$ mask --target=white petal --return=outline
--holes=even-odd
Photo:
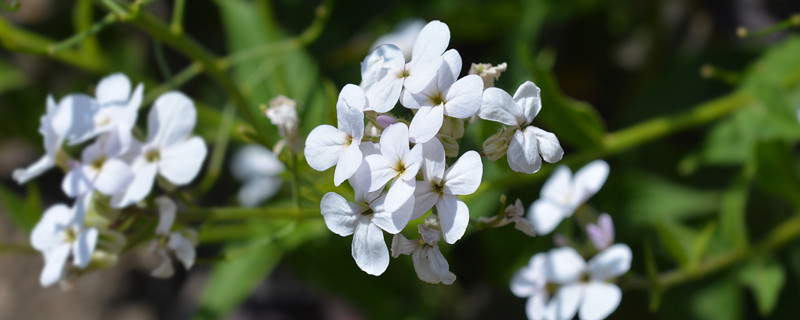
[[[543,185],[540,194],[541,198],[546,198],[555,201],[571,196],[572,189],[571,188],[571,179],[572,175],[570,169],[565,165],[561,165],[555,169],[548,179]]]
[[[440,251],[438,246],[432,246],[427,251],[427,257],[429,261],[432,271],[438,276],[440,282],[446,285],[453,284],[456,279],[456,277],[453,273],[449,271],[449,265],[447,261]]]
[[[70,208],[63,204],[58,204],[50,207],[45,211],[42,217],[31,232],[30,239],[32,247],[39,251],[46,251],[55,247],[62,243],[62,239],[60,233],[73,218],[73,213]]]
[[[275,177],[256,177],[244,183],[237,194],[237,198],[240,204],[245,207],[254,207],[271,198],[280,191],[282,184],[282,179]]]
[[[396,233],[392,239],[391,252],[392,257],[396,258],[402,255],[410,255],[419,245],[419,240],[410,240],[408,239],[400,233]]]
[[[423,162],[422,171],[425,181],[437,184],[441,182],[444,176],[445,168],[445,150],[441,143],[438,139],[431,139],[423,144]]]
[[[527,81],[521,85],[515,93],[514,98],[513,98],[517,105],[522,111],[525,117],[525,124],[530,124],[541,109],[540,89],[532,82]]]
[[[337,105],[337,113],[338,129],[350,135],[354,144],[360,143],[364,133],[364,116],[363,112],[366,102],[366,98],[361,88],[352,84],[348,84],[341,91]]]
[[[414,206],[413,213],[409,220],[414,220],[420,218],[434,206],[442,193],[434,191],[433,185],[429,182],[425,181],[418,181],[415,188],[414,195]]]
[[[526,303],[526,314],[528,318],[533,320],[546,319],[548,310],[547,311],[546,298],[546,293],[543,293],[531,296]]]
[[[403,180],[415,180],[418,173],[422,165],[423,161],[423,144],[416,144],[407,154],[406,153],[402,159],[405,169],[398,177]]]
[[[355,229],[352,245],[352,255],[360,269],[371,275],[379,275],[383,273],[388,266],[390,258],[388,249],[384,241],[383,232],[380,228],[373,224],[369,223],[367,219],[361,219]]]
[[[556,228],[564,218],[566,209],[554,202],[547,199],[538,199],[532,204],[527,213],[527,217],[532,223],[535,228],[537,234],[542,235],[548,234]]]
[[[482,178],[483,168],[480,156],[476,151],[470,150],[465,153],[445,172],[444,177],[445,182],[443,189],[443,193],[454,195],[466,195],[474,193],[480,185]]]
[[[56,132],[69,128],[65,136],[71,145],[82,143],[96,136],[95,131],[95,127],[94,116],[99,107],[96,101],[87,95],[77,94],[71,94],[61,99],[59,103],[57,115],[53,119],[53,127]]]
[[[384,207],[383,207],[386,195],[375,200],[371,206],[374,212],[372,219],[372,223],[391,234],[396,234],[403,230],[410,220],[411,214],[414,207],[414,197],[411,197],[397,209],[392,211],[386,211]]]
[[[583,297],[584,290],[581,284],[568,284],[558,289],[554,297],[549,302],[547,306],[547,319],[573,319],[578,310],[579,305]]]
[[[169,239],[167,245],[175,254],[178,259],[184,266],[186,270],[190,269],[194,263],[196,254],[194,244],[188,239],[179,233],[174,232],[169,235]]]
[[[442,125],[444,117],[444,108],[441,106],[436,106],[432,107],[421,107],[414,116],[409,126],[409,136],[412,142],[420,144],[428,141],[436,135],[440,129]]]
[[[536,172],[541,168],[542,160],[538,152],[538,143],[532,131],[527,129],[524,132],[519,130],[516,131],[512,140],[510,141],[507,153],[507,160],[509,165],[512,170],[519,172],[531,174]]]
[[[191,99],[179,92],[169,92],[160,96],[155,102],[148,116],[148,136],[147,141],[154,143],[159,146],[168,146],[186,140],[189,136],[194,128],[196,121],[196,110]]]
[[[66,262],[71,250],[71,246],[68,244],[62,244],[44,253],[45,262],[44,267],[40,276],[40,283],[43,287],[47,287],[57,282],[62,278]]]
[[[581,319],[605,319],[617,308],[621,300],[621,291],[616,285],[612,284],[592,281],[586,285],[583,299],[578,314]]]
[[[353,176],[362,164],[362,153],[358,145],[354,143],[344,149],[340,154],[334,174],[334,183],[337,187],[343,182]]]
[[[198,137],[193,137],[185,141],[174,144],[166,148],[161,149],[159,165],[159,173],[173,184],[180,185],[184,185],[189,183],[196,177],[200,170],[207,153],[207,148],[202,138]]]
[[[419,59],[416,61],[409,62],[406,66],[406,70],[408,74],[403,84],[406,91],[410,93],[418,93],[436,81],[438,71],[444,62],[443,58],[440,55],[426,59]],[[404,104],[407,101],[403,100]]]
[[[453,244],[463,236],[469,223],[469,210],[466,204],[456,196],[450,195],[443,195],[436,204],[437,212],[444,239],[448,243]]]
[[[330,191],[322,197],[320,205],[320,209],[327,226],[331,231],[341,236],[347,236],[351,234],[355,231],[359,216],[362,210],[359,206],[349,202],[339,195]]]
[[[240,148],[235,154],[231,162],[231,171],[235,178],[241,181],[246,181],[256,176],[275,176],[285,171],[285,167],[273,152],[267,148],[257,144],[249,144]]]
[[[390,75],[385,77],[369,88],[366,92],[368,103],[366,110],[371,110],[380,113],[389,112],[396,105],[400,98],[404,82],[403,78],[400,78]]]
[[[87,267],[90,261],[98,240],[98,230],[94,228],[90,228],[82,231],[73,244],[72,250],[73,256],[73,264],[79,268],[83,268]]]
[[[161,196],[155,199],[159,212],[159,221],[157,226],[155,230],[155,234],[161,236],[165,236],[168,234],[174,223],[177,210],[177,206],[172,200],[165,196]]]
[[[547,282],[546,266],[547,260],[547,253],[540,252],[534,255],[530,260],[528,265],[514,274],[511,281],[510,288],[512,292],[519,297],[529,297],[545,291],[545,286]]]
[[[574,197],[578,203],[573,205],[576,206],[584,202],[593,195],[597,193],[604,184],[609,173],[609,166],[604,160],[595,160],[584,166],[575,173],[574,179],[574,183],[576,195]]]
[[[483,82],[479,76],[475,75],[468,75],[455,82],[448,90],[445,98],[446,102],[444,107],[444,114],[448,116],[461,119],[470,117],[479,111],[482,102]]]
[[[138,111],[141,106],[143,98],[144,89],[144,85],[141,83],[137,85],[137,86],[131,96],[126,108],[133,112],[136,115],[138,115]]]
[[[568,284],[579,280],[586,268],[586,262],[573,247],[562,247],[553,249],[548,252],[548,259],[546,264],[548,277],[549,282],[560,284]]]
[[[392,168],[392,164],[382,155],[370,155],[364,158],[364,160],[368,165],[367,169],[369,174],[369,182],[364,181],[356,184],[356,186],[366,185],[370,186],[367,191],[371,192],[379,190],[384,188],[387,182],[389,182],[392,178],[396,176],[396,171]],[[358,178],[363,179],[367,174],[359,175]]]
[[[441,234],[440,230],[432,227],[429,227],[424,224],[418,224],[418,230],[420,234],[422,240],[427,244],[431,246],[435,246],[441,238]]]
[[[632,254],[631,250],[626,244],[616,244],[609,247],[598,254],[589,261],[588,268],[591,275],[592,279],[601,281],[617,277],[627,273],[631,266]]]
[[[127,105],[131,91],[131,83],[125,75],[121,73],[116,73],[103,78],[98,84],[95,92],[98,102],[104,107],[110,104],[113,105],[123,106]]]
[[[409,152],[409,129],[404,123],[395,123],[384,129],[380,141],[381,154],[390,162],[395,162],[403,158],[404,155]]]
[[[491,87],[484,90],[482,97],[482,103],[478,112],[478,115],[481,119],[498,122],[511,126],[515,126],[519,125],[517,120],[519,116],[524,116],[514,100],[512,98],[506,91],[495,87]]]
[[[544,160],[550,163],[554,163],[561,160],[563,156],[564,152],[556,136],[552,133],[543,130],[536,127],[532,127],[538,144],[539,153]]]
[[[449,266],[446,260],[438,249],[439,248],[425,245],[419,248],[412,253],[412,258],[415,270],[420,280],[430,283],[437,284],[437,283],[452,284],[456,278],[449,270]]]
[[[84,165],[79,165],[69,171],[62,181],[62,189],[67,196],[73,198],[86,193],[91,189],[92,183],[97,173],[96,171]]]
[[[32,179],[40,175],[55,166],[54,160],[50,156],[45,155],[40,158],[35,162],[29,166],[23,169],[18,169],[14,170],[12,175],[14,180],[19,184],[23,184]]]
[[[441,56],[449,44],[450,36],[450,32],[447,25],[437,20],[428,23],[420,32],[415,41],[412,51],[412,62],[430,59],[434,57]]]
[[[348,141],[345,133],[329,125],[320,125],[313,129],[309,134],[306,140],[304,154],[309,166],[318,171],[323,171],[335,165],[339,159],[339,155]]]
[[[168,278],[173,276],[174,272],[171,259],[165,249],[161,249],[156,252],[162,260],[158,267],[151,271],[150,275],[157,278]]]
[[[124,191],[117,193],[112,196],[112,206],[116,208],[122,208],[142,200],[151,192],[155,179],[157,173],[158,167],[155,163],[149,163],[142,159],[138,163],[134,163],[133,171],[134,177],[133,179]]]
[[[442,58],[447,65],[450,71],[451,71],[452,79],[457,79],[460,74],[462,67],[462,60],[460,55],[456,49],[450,49],[442,54]]]
[[[134,180],[134,175],[129,166],[124,162],[118,159],[109,159],[105,161],[101,170],[97,176],[94,183],[96,189],[100,192],[106,195],[112,195],[123,190]]]
[[[409,180],[395,179],[387,193],[384,205],[385,205],[385,210],[390,211],[394,211],[398,209],[409,201],[414,201],[414,192],[416,185],[416,180]]]

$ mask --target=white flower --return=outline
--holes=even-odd
[[[298,132],[298,118],[296,110],[296,102],[282,95],[280,95],[270,100],[269,105],[270,107],[265,111],[265,115],[269,118],[272,124],[277,126],[279,133],[284,139],[279,142],[275,147],[275,153],[280,153],[281,148],[287,144],[292,152],[297,153],[301,151],[302,147]]]
[[[550,233],[563,219],[571,216],[577,208],[592,196],[599,191],[608,176],[609,170],[608,164],[602,160],[594,160],[576,172],[573,178],[569,169],[566,165],[558,167],[544,184],[541,190],[540,198],[533,203],[528,211],[528,219],[532,221],[537,233],[542,235]]]
[[[501,146],[493,146],[494,150],[490,150],[493,154],[507,146],[507,160],[512,170],[530,174],[538,171],[542,163],[542,157],[546,161],[552,163],[559,161],[563,155],[563,151],[558,140],[554,134],[529,125],[541,109],[540,89],[530,81],[526,81],[518,89],[513,98],[508,93],[501,89],[492,87],[485,90],[483,94],[483,102],[477,115],[482,119],[499,122],[510,126],[515,129],[498,133],[498,135],[514,135],[510,139],[495,137],[490,138],[487,142],[503,142]],[[484,148],[488,147],[485,142]]]
[[[60,152],[65,139],[74,136],[81,136],[86,133],[80,130],[89,130],[78,126],[73,126],[74,119],[89,118],[88,113],[82,118],[80,112],[88,112],[95,109],[96,102],[89,96],[77,94],[73,94],[62,98],[60,102],[56,103],[52,96],[47,96],[46,107],[46,113],[41,117],[39,131],[42,135],[44,139],[44,143],[45,155],[28,167],[23,169],[16,169],[13,173],[13,178],[20,184],[22,184],[42,174],[42,173],[56,165],[58,153]]]
[[[408,128],[404,123],[395,123],[384,129],[380,141],[380,154],[370,154],[363,159],[367,164],[368,174],[359,174],[355,180],[361,180],[358,184],[369,185],[368,191],[372,192],[383,189],[387,182],[394,180],[387,194],[385,207],[390,211],[395,210],[409,199],[413,202],[414,192],[416,185],[415,178],[422,164],[422,145],[418,144],[409,149]],[[370,182],[361,182],[366,179]]]
[[[155,231],[156,238],[152,240],[149,251],[158,255],[161,259],[160,265],[151,272],[151,276],[161,278],[167,278],[172,276],[174,273],[169,253],[172,252],[188,271],[193,266],[196,255],[195,249],[196,243],[196,233],[191,230],[187,230],[183,233],[179,232],[169,232],[175,220],[177,208],[174,202],[164,196],[155,199],[159,209],[159,223]]]
[[[245,182],[239,191],[238,196],[239,203],[246,207],[253,207],[267,200],[276,194],[280,189],[282,184],[282,180],[278,175],[285,171],[285,167],[270,150],[260,145],[255,144],[251,144],[243,147],[232,157],[231,170],[234,177],[240,181]]]
[[[502,220],[495,226],[500,227],[512,223],[514,223],[516,229],[532,237],[536,235],[534,225],[524,217],[525,209],[520,199],[517,199],[513,205],[508,205],[505,209],[505,214]],[[489,223],[495,220],[498,217],[494,216],[492,217],[482,217],[478,220],[483,223]]]
[[[568,247],[554,249],[549,252],[546,266],[549,282],[561,285],[546,307],[546,319],[572,319],[577,311],[580,319],[604,319],[615,310],[621,301],[621,291],[619,287],[608,281],[624,274],[629,270],[632,257],[631,249],[626,244],[616,244],[601,252],[591,259],[587,264],[574,248]]]
[[[358,183],[352,183],[356,203],[350,202],[338,194],[331,192],[324,195],[320,203],[321,212],[328,228],[333,232],[341,236],[347,236],[353,234],[351,253],[359,268],[371,275],[380,275],[385,271],[389,263],[389,252],[384,240],[382,229],[391,234],[395,234],[401,231],[408,223],[413,207],[413,200],[409,199],[395,210],[389,211],[385,205],[387,196],[379,191],[369,192],[361,188]]]
[[[362,154],[359,147],[364,133],[364,118],[363,111],[367,102],[362,89],[349,83],[341,90],[336,107],[337,113],[338,129],[328,125],[321,125],[312,130],[306,139],[305,156],[308,163],[312,168],[318,171],[323,171],[335,165],[334,184],[339,185],[354,174],[361,164],[362,160]]]
[[[549,299],[549,293],[547,287],[548,280],[546,267],[547,263],[547,253],[537,253],[530,259],[529,264],[515,273],[511,279],[510,288],[513,294],[522,298],[528,298],[526,305],[526,314],[529,319],[545,319],[547,302]]]
[[[412,19],[407,19],[402,21],[393,29],[391,33],[380,36],[370,47],[370,52],[382,44],[391,44],[397,47],[403,54],[406,61],[410,59],[414,43],[420,32],[426,24],[424,20],[417,18]]]
[[[73,168],[67,173],[62,182],[62,188],[68,197],[76,197],[87,193],[92,190],[96,190],[106,195],[111,195],[121,191],[133,181],[134,176],[128,164],[118,158],[122,154],[123,142],[118,132],[114,131],[103,135],[92,144],[83,150],[80,163],[75,163]]]
[[[462,119],[468,118],[476,113],[481,106],[483,83],[479,76],[473,75],[466,76],[456,81],[461,68],[461,59],[457,51],[451,49],[444,53],[444,61],[440,66],[436,77],[418,93],[403,93],[402,102],[407,108],[418,109],[409,126],[411,141],[415,143],[423,143],[431,139],[441,128],[445,116]]]
[[[45,264],[40,277],[40,284],[45,287],[52,285],[63,277],[65,265],[71,255],[73,265],[81,269],[87,267],[97,244],[98,232],[96,228],[87,228],[83,226],[85,211],[88,205],[90,196],[84,196],[78,198],[73,209],[62,204],[54,205],[47,210],[33,230],[30,238],[32,246],[37,250],[43,253],[45,260]]]
[[[201,137],[191,136],[196,122],[196,110],[192,101],[181,92],[169,92],[159,97],[150,111],[148,118],[148,132],[147,141],[138,147],[138,152],[132,164],[134,179],[125,191],[114,194],[111,203],[117,207],[123,207],[141,200],[150,193],[156,176],[160,175],[174,185],[184,185],[190,183],[197,175],[207,154],[207,148]]]
[[[123,151],[129,147],[132,139],[132,130],[135,125],[138,114],[138,110],[142,103],[144,86],[140,83],[131,94],[132,85],[130,81],[124,74],[116,73],[101,79],[96,88],[95,93],[97,103],[91,118],[91,122],[81,121],[79,125],[92,128],[92,130],[88,130],[82,135],[70,140],[74,144],[83,142],[106,132],[117,131]]]
[[[414,267],[419,279],[426,282],[435,284],[440,283],[448,285],[453,284],[457,277],[449,270],[449,265],[447,261],[440,251],[437,243],[440,239],[440,231],[436,229],[423,224],[419,224],[418,228],[421,238],[414,240],[409,240],[399,233],[395,234],[392,243],[392,257],[397,258],[402,254],[411,255]]]
[[[413,93],[418,92],[431,82],[442,62],[442,55],[449,43],[450,33],[447,25],[439,21],[430,21],[419,33],[412,49],[412,58],[407,64],[401,50],[397,46],[389,44],[379,46],[368,55],[361,64],[362,81],[360,87],[364,89],[369,102],[367,110],[371,110],[381,113],[391,110],[399,99],[404,89]]]
[[[474,151],[469,151],[465,153],[451,166],[445,170],[445,151],[438,139],[432,139],[423,145],[424,162],[422,169],[424,180],[417,183],[414,194],[415,202],[412,220],[420,217],[435,205],[437,209],[438,218],[445,241],[450,244],[454,243],[463,236],[469,223],[469,207],[457,196],[471,194],[475,192],[479,186],[482,178],[483,169],[480,155]]]
[[[602,213],[598,218],[597,224],[588,223],[586,227],[586,231],[589,238],[594,247],[598,250],[603,250],[610,246],[614,241],[615,231],[611,217],[606,213]]]
[[[469,74],[477,75],[481,77],[484,83],[484,88],[494,87],[494,82],[499,79],[501,73],[507,70],[507,65],[505,62],[496,66],[486,63],[482,63],[478,64],[474,63],[470,66]]]

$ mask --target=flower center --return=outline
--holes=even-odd
[[[101,170],[103,166],[105,161],[106,161],[106,157],[105,156],[101,156],[96,159],[91,163],[91,167],[95,170]]]
[[[160,159],[160,151],[157,149],[153,149],[146,152],[145,157],[148,162],[158,162]]]
[[[444,100],[444,96],[443,98],[440,91],[439,93],[438,93],[431,97],[431,100],[434,106],[444,105],[446,101]]]
[[[78,236],[77,231],[72,228],[68,228],[65,233],[65,242],[69,243],[73,243],[77,240]]]
[[[370,208],[360,214],[363,216],[368,216],[374,214],[374,211]]]
[[[402,71],[397,74],[397,77],[400,78],[407,78],[409,75],[409,73],[407,69],[405,67]]]
[[[393,168],[396,172],[398,176],[403,174],[405,172],[406,168],[406,167],[403,160],[398,160],[400,161],[396,162]]]

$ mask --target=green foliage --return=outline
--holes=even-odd
[[[738,273],[739,281],[753,292],[760,314],[765,317],[769,316],[772,312],[777,302],[785,281],[785,271],[781,264],[774,260],[774,258],[758,257],[744,265]]]
[[[41,197],[38,186],[33,182],[29,182],[27,186],[27,196],[23,198],[17,195],[12,191],[0,184],[0,203],[4,209],[10,216],[12,221],[21,229],[27,232],[31,231],[39,220],[42,214]]]

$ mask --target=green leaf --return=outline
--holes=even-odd
[[[663,220],[670,220],[675,221],[688,219],[716,212],[721,194],[717,191],[702,190],[680,185],[650,174],[635,172],[623,175],[621,185],[628,186],[624,191],[628,202],[626,207],[627,215],[632,221],[638,224],[654,225]]]
[[[750,185],[755,173],[755,163],[751,161],[747,164],[743,170],[734,180],[731,185],[723,194],[719,214],[720,231],[723,240],[727,243],[733,244],[733,248],[742,249],[748,245],[748,232],[746,226],[746,209]]]
[[[42,214],[41,209],[41,197],[37,186],[34,182],[29,182],[27,188],[27,197],[23,199],[10,190],[0,184],[0,203],[9,214],[12,220],[19,228],[24,230],[29,233],[34,228]]]
[[[700,231],[687,227],[677,222],[665,220],[657,224],[656,228],[662,243],[681,268],[690,272],[696,270],[706,253],[708,246],[716,228],[716,223],[709,223]]]
[[[741,300],[742,292],[740,287],[735,278],[728,276],[723,277],[723,278],[701,287],[693,294],[690,300],[693,313],[697,319],[720,320],[726,320],[741,319],[742,313]]]
[[[278,223],[269,223],[262,225],[264,236],[253,238],[247,241],[228,244],[223,251],[227,261],[216,264],[208,280],[201,299],[201,307],[194,319],[218,319],[223,318],[246,299],[250,294],[272,270],[276,266],[283,254],[295,248],[303,243],[321,235],[327,235],[323,232],[324,226],[321,221],[310,221],[299,224],[282,222]]]
[[[780,264],[772,258],[767,259],[758,257],[745,264],[739,272],[739,279],[741,283],[751,289],[755,297],[758,308],[762,316],[769,316],[777,303],[779,295],[784,283],[785,277],[785,272],[781,264]]]
[[[800,210],[800,178],[798,174],[794,151],[794,143],[781,141],[767,141],[756,145],[756,154],[758,165],[758,170],[757,181],[760,188],[782,198],[793,205],[795,209]]]

